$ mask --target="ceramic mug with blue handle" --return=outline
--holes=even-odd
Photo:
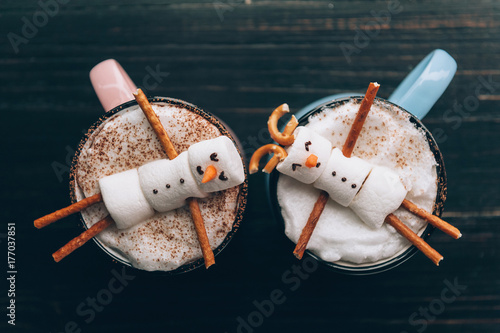
[[[430,149],[433,153],[437,163],[438,191],[435,204],[434,214],[440,215],[446,195],[446,175],[441,154],[437,145],[431,134],[420,121],[429,111],[445,90],[451,81],[456,71],[457,65],[454,59],[447,52],[437,49],[426,56],[407,76],[390,96],[387,100],[377,99],[389,105],[393,105],[410,114],[410,121],[418,128],[423,130],[429,143]],[[360,275],[378,273],[397,266],[411,257],[417,250],[413,245],[406,250],[391,258],[373,263],[359,265],[342,262],[326,262],[308,250],[307,253],[330,268],[343,273]],[[326,97],[316,101],[299,110],[295,115],[299,120],[300,125],[305,125],[311,115],[321,111],[325,108],[334,108],[347,102],[353,98],[362,98],[360,93],[347,92]],[[275,171],[267,179],[268,198],[276,218],[284,223],[277,198],[277,185],[279,173]],[[427,238],[434,228],[429,224],[421,234],[421,238]]]

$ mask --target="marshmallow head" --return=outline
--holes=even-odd
[[[388,168],[384,167],[374,166],[371,172],[359,192],[354,198],[349,206],[360,218],[364,223],[373,228],[380,228],[384,222],[385,218],[399,208],[406,196],[407,192],[399,177],[399,175]]]
[[[153,216],[155,213],[152,207],[150,206],[141,189],[137,169],[133,169],[99,179],[99,184],[104,203],[108,211],[119,229],[125,229],[133,226]]]
[[[313,183],[314,187],[324,190],[328,193],[331,198],[342,206],[347,207],[361,188],[363,183],[367,177],[372,168],[371,164],[356,157],[352,157],[348,158],[344,156],[342,152],[339,148],[335,148],[332,152],[325,169],[319,178]]]
[[[288,156],[275,168],[280,172],[289,176],[305,184],[311,184],[321,175],[327,164],[332,148],[332,143],[320,135],[305,127],[301,126],[296,128],[294,133],[295,139],[294,143],[286,148]],[[311,160],[315,161],[314,165],[310,164]]]
[[[164,159],[151,162],[139,167],[138,170],[140,185],[145,196],[150,205],[158,212],[164,212],[178,208],[185,204],[185,199],[192,197],[205,197],[206,193],[200,190],[197,185],[189,168],[188,161],[188,152],[183,152],[173,160]]]
[[[199,142],[192,145],[188,148],[189,163],[189,167],[200,189],[206,192],[213,192],[227,189],[243,183],[245,179],[244,169],[242,160],[232,140],[225,136],[221,136],[214,139]],[[207,172],[213,177],[207,177]]]

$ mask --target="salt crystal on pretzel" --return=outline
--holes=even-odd
[[[325,169],[318,179],[313,183],[314,187],[324,190],[329,194],[331,198],[341,205],[347,207],[357,194],[372,168],[371,164],[357,157],[352,157],[348,158],[344,156],[342,152],[339,148],[334,148]]]
[[[306,184],[311,184],[319,177],[325,168],[331,153],[332,147],[331,142],[322,136],[312,131],[306,127],[300,126],[295,129],[294,135],[295,141],[291,145],[286,148],[287,156],[276,168],[278,171]],[[315,155],[317,158],[317,162],[315,166],[311,167],[306,166],[306,162],[311,155]]]
[[[137,169],[133,169],[105,177],[99,180],[99,185],[104,203],[108,211],[119,229],[125,229],[133,226],[153,216],[155,212],[148,202],[142,191],[139,180]]]

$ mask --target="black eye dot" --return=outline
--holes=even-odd
[[[213,153],[210,155],[210,159],[213,161],[218,162],[219,160],[217,157],[217,153]]]
[[[343,183],[344,182],[347,180],[346,177],[344,177],[341,179]]]
[[[224,175],[224,171],[222,171],[219,176],[219,179],[223,181],[227,181],[228,179],[229,178]]]
[[[307,141],[309,142],[305,142],[305,150],[308,151],[309,151],[309,145],[311,145],[311,141]]]
[[[184,179],[182,178],[180,178],[180,183],[183,184],[184,183]]]
[[[166,188],[170,188],[170,184],[166,184]]]
[[[316,165],[316,168],[319,168],[321,164],[321,163],[318,162]]]
[[[336,176],[336,171],[333,171],[332,174],[332,176]]]
[[[156,194],[158,193],[158,190],[157,189],[153,189],[153,193]]]
[[[356,188],[356,184],[352,184],[351,186],[353,189]]]
[[[199,175],[203,175],[204,173],[204,171],[203,171],[201,166],[197,166],[197,168],[196,169]]]

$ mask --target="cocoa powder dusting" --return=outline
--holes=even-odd
[[[99,192],[98,180],[106,176],[138,167],[146,163],[166,157],[157,138],[138,106],[134,106],[111,117],[97,128],[81,149],[75,175],[77,186],[84,196],[89,196]],[[147,270],[171,270],[202,257],[189,208],[185,206],[173,211],[157,214],[145,222],[129,229],[119,230],[113,225],[99,235],[99,240],[111,249],[115,249],[129,260],[134,266]],[[214,138],[221,135],[219,129],[206,119],[193,112],[175,105],[154,105],[153,106],[178,153],[185,151],[193,144],[200,141]],[[199,199],[200,207],[212,249],[220,245],[232,228],[238,212],[237,206],[240,190],[240,186],[210,194],[207,198]],[[85,218],[90,221],[106,213],[105,209],[101,212],[89,209]]]

